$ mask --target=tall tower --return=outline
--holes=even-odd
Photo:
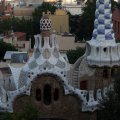
[[[118,51],[119,50],[119,46],[118,45],[115,41],[115,39],[113,31],[112,15],[111,12],[111,0],[97,0],[96,3],[96,10],[95,15],[94,28],[92,38],[91,40],[87,42],[87,60],[89,65],[92,66],[102,67],[107,66],[107,67],[118,66],[119,64],[120,59],[120,55]]]
[[[94,28],[91,40],[86,43],[86,51],[85,55],[76,62],[73,69],[73,78],[72,83],[75,87],[85,89],[92,90],[102,89],[106,87],[107,86],[109,86],[114,79],[114,74],[116,70],[116,66],[120,66],[120,51],[119,53],[120,48],[120,44],[118,44],[116,43],[113,31],[112,15],[111,10],[111,0],[97,0],[96,3],[95,19],[94,24]],[[76,72],[79,72],[79,76],[77,78],[76,76]],[[81,86],[85,86],[84,88]]]

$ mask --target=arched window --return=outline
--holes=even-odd
[[[109,70],[105,69],[103,71],[103,76],[104,78],[108,78],[109,74],[108,75],[108,71]]]
[[[44,86],[43,99],[44,97],[44,104],[47,105],[51,104],[51,86],[47,84],[47,85]]]
[[[59,89],[57,88],[55,88],[54,93],[54,99],[56,102],[59,98]]]
[[[39,101],[41,100],[41,89],[36,89],[36,100]]]
[[[106,52],[107,50],[106,46],[104,49],[103,47],[103,51]]]

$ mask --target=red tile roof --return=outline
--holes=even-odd
[[[26,33],[22,32],[16,32],[14,33],[15,35],[18,39],[26,35]]]

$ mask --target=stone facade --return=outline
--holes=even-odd
[[[80,86],[82,82],[85,81],[86,81],[86,87],[84,87],[88,89],[86,90],[95,90],[103,88],[110,85],[111,82],[112,84],[113,79],[112,75],[113,69],[107,68],[92,68],[95,69],[95,73],[91,76],[89,76],[85,75],[80,78],[80,84],[79,82]]]
[[[39,111],[40,117],[43,118],[59,118],[67,120],[89,120],[92,116],[92,119],[90,120],[96,120],[94,114],[95,116],[95,113],[93,113],[93,116],[89,112],[85,113],[81,112],[81,108],[80,106],[81,102],[77,96],[73,95],[69,95],[65,96],[65,93],[63,88],[62,83],[58,82],[58,80],[56,80],[61,78],[56,77],[58,76],[48,74],[44,74],[40,76],[38,75],[32,83],[31,91],[31,95],[30,96],[20,95],[15,99],[14,104],[14,112],[19,112],[24,108],[27,103],[29,103],[36,107]],[[45,85],[49,85],[51,88],[51,101],[49,105],[46,105],[44,102],[44,89]],[[38,101],[36,98],[36,90],[39,89],[41,90],[41,99]],[[54,93],[56,88],[57,88],[59,92],[58,98],[59,99],[55,100],[55,93]],[[94,118],[93,117],[94,115]]]

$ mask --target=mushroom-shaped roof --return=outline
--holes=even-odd
[[[44,31],[49,31],[51,28],[51,21],[48,16],[49,15],[45,15],[41,18],[40,23],[40,29]]]

